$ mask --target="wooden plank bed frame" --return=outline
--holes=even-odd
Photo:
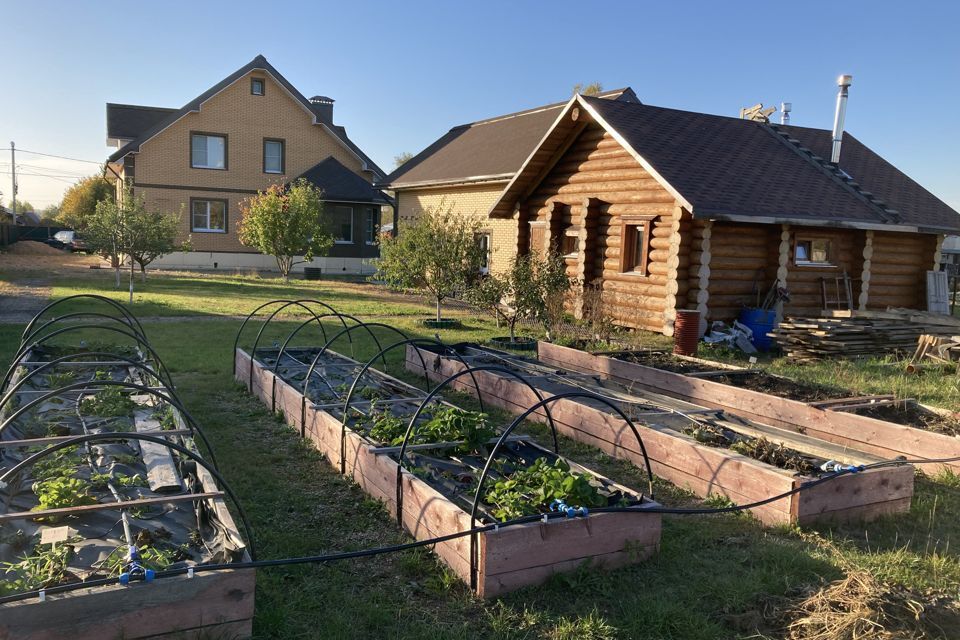
[[[589,517],[524,524],[476,534],[477,549],[475,593],[482,597],[493,597],[522,587],[542,583],[554,573],[574,570],[586,562],[598,567],[611,568],[632,564],[651,556],[658,550],[661,532],[661,515],[654,513],[600,513]],[[345,462],[345,472],[371,496],[383,502],[393,517],[397,515],[396,483],[398,464],[391,456],[373,453],[375,447],[350,428],[346,430],[345,456],[341,456],[341,420],[306,402],[305,420],[302,425],[302,393],[255,359],[252,392],[269,407],[273,401],[291,426],[303,430],[304,434],[336,469]],[[431,486],[404,469],[402,475],[402,528],[419,540],[450,534],[471,528],[470,515]],[[470,535],[433,545],[433,551],[462,579],[470,585],[472,572]],[[248,384],[251,360],[247,353],[239,348],[235,355],[235,373],[238,381]],[[409,386],[399,380],[390,379],[397,384]]]
[[[707,446],[667,426],[645,425],[638,421],[636,425],[644,442],[655,474],[703,497],[718,493],[739,504],[750,503],[792,490],[811,478],[761,462],[726,449]],[[869,520],[880,515],[909,511],[913,490],[914,469],[907,465],[852,474],[752,509],[752,513],[765,525],[806,524],[821,521]],[[591,406],[575,398],[557,400],[549,406],[558,431],[573,439],[595,447],[615,457],[624,458],[638,465],[643,465],[642,455],[626,422],[611,412]],[[512,378],[489,371],[477,371],[474,375],[482,391],[484,402],[517,415],[536,401],[532,391]],[[444,357],[422,348],[432,380],[441,380],[463,369],[463,363],[451,357]],[[833,458],[853,464],[876,460],[869,456],[821,442],[815,451],[804,451],[819,456],[834,454]],[[472,380],[466,375],[454,381],[451,386],[470,395],[477,395]],[[422,366],[413,346],[409,344],[406,359],[407,370],[421,372]],[[553,395],[533,378],[532,383],[546,396]],[[539,414],[530,417],[543,423],[546,416]],[[811,448],[794,441],[793,447]]]

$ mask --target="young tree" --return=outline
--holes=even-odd
[[[480,222],[467,219],[442,205],[426,210],[412,223],[402,227],[396,237],[385,236],[381,240],[378,267],[375,277],[398,289],[418,292],[431,297],[436,302],[436,321],[441,322],[441,301],[458,291],[465,291],[479,276],[484,257],[484,251],[476,240]]]
[[[572,93],[575,95],[580,94],[588,96],[593,96],[603,92],[603,85],[599,82],[593,82],[588,84],[580,83],[574,85]]]
[[[58,204],[51,204],[45,208],[40,212],[41,220],[40,218],[41,223],[48,225],[54,225],[57,223],[60,211]]]
[[[242,204],[239,237],[242,244],[258,249],[261,253],[274,256],[283,280],[287,282],[293,265],[312,261],[314,257],[326,255],[333,243],[333,237],[327,230],[323,218],[322,192],[306,180],[300,179],[287,188],[281,185],[273,185]],[[303,256],[304,260],[296,262],[296,256]]]
[[[508,326],[511,343],[516,341],[515,325],[522,319],[535,319],[542,323],[549,337],[562,318],[564,294],[571,288],[571,282],[565,271],[565,263],[559,253],[553,251],[546,256],[536,253],[516,257],[510,269],[503,273],[490,274],[469,290],[468,298],[475,306],[492,314],[498,322],[503,321]]]
[[[413,158],[414,154],[407,152],[402,152],[394,157],[395,167],[398,168]]]
[[[86,219],[94,214],[98,203],[102,201],[114,202],[115,198],[114,186],[102,176],[97,175],[85,178],[68,188],[65,192],[60,205],[59,220],[65,225],[81,231],[85,225]]]
[[[135,268],[140,265],[142,279],[146,281],[146,266],[157,258],[176,250],[176,236],[179,223],[179,216],[166,213],[147,210],[143,198],[134,196],[129,190],[119,203],[108,200],[98,201],[93,215],[87,217],[84,223],[84,233],[89,250],[110,259],[116,274],[116,286],[120,287],[120,267],[124,257],[129,258],[130,270],[130,302],[133,302],[133,284]]]

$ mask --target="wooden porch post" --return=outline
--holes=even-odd
[[[680,246],[682,241],[681,226],[681,221],[683,214],[682,206],[675,205],[670,228],[671,232],[669,239],[670,243],[668,252],[666,286],[667,294],[665,298],[665,306],[663,314],[664,321],[662,333],[669,337],[674,335],[674,325],[676,318],[676,313],[678,285],[677,279],[678,275]]]
[[[858,300],[858,309],[862,311],[867,309],[871,276],[874,230],[867,230],[863,252],[863,263],[861,277],[861,291]]]
[[[696,301],[697,305],[696,307],[700,314],[700,326],[699,333],[701,337],[706,333],[707,325],[707,316],[709,312],[709,290],[710,280],[711,243],[713,221],[707,220],[704,226],[701,245],[701,260],[698,272],[698,289]]]
[[[781,227],[777,276],[777,287],[787,288],[788,273],[788,269],[791,247],[791,238],[790,225],[784,223]],[[783,302],[781,301],[776,304],[776,319],[778,323],[783,319]]]

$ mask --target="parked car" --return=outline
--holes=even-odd
[[[86,251],[87,248],[84,240],[76,231],[70,230],[64,230],[56,233],[52,238],[46,242],[53,247],[70,251]]]

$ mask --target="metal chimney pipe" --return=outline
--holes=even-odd
[[[790,114],[792,110],[792,103],[788,102],[781,102],[781,125],[788,125],[790,121]]]
[[[838,83],[839,89],[837,98],[835,118],[832,136],[831,164],[839,164],[846,108],[848,96],[849,88],[852,83],[852,75],[841,75],[838,79]]]

